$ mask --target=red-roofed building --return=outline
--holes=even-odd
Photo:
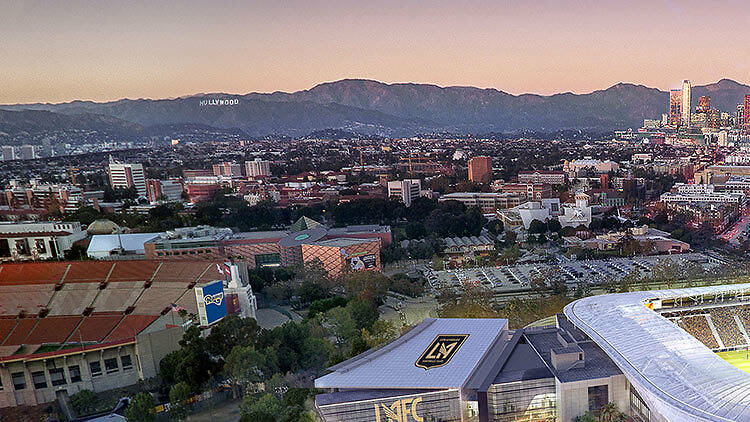
[[[185,321],[172,310],[175,303],[190,313],[199,313],[194,286],[214,280],[227,280],[223,262],[211,261],[164,262],[151,260],[118,261],[41,262],[0,264],[0,407],[29,406],[55,401],[58,390],[65,390],[70,396],[84,389],[98,392],[128,386],[157,375],[160,361],[165,355],[178,348]]]

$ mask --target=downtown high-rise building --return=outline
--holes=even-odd
[[[743,124],[743,128],[746,132],[750,133],[750,94],[746,94],[745,96],[744,103]]]
[[[4,145],[3,147],[2,145],[2,150],[3,160],[6,161],[10,161],[16,159],[15,152],[15,148],[11,145]]]
[[[736,128],[741,129],[744,127],[745,117],[745,105],[743,104],[738,104],[737,109],[735,124]]]
[[[711,109],[711,100],[710,96],[700,96],[698,102],[697,112],[700,113],[708,113]]]
[[[669,125],[673,127],[677,127],[681,125],[682,117],[682,91],[678,89],[674,89],[670,91],[669,108]]]
[[[689,127],[691,124],[691,84],[689,80],[684,80],[682,87],[682,103],[681,107],[682,111],[682,125],[685,127]]]

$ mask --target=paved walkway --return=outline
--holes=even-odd
[[[211,410],[204,411],[191,415],[187,419],[188,422],[235,422],[239,421],[241,415],[239,406],[242,401],[238,400],[236,401],[227,401],[216,406]]]

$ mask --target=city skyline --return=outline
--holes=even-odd
[[[269,4],[260,2],[240,5],[225,3],[178,7],[179,3],[107,2],[93,4],[77,1],[62,5],[37,2],[11,2],[0,5],[0,35],[4,40],[0,53],[6,60],[0,103],[61,102],[76,100],[112,101],[122,98],[168,98],[207,92],[241,93],[304,90],[322,82],[351,78],[372,79],[388,83],[408,82],[495,88],[512,94],[533,93],[547,95],[562,92],[587,93],[622,82],[639,84],[664,90],[677,88],[686,77],[697,86],[726,78],[744,82],[750,67],[736,59],[750,52],[742,11],[750,7],[741,1],[717,3],[664,1],[621,4],[613,2],[498,2],[472,1],[464,3],[434,2],[428,8],[416,2],[380,2],[349,6],[339,2]]]

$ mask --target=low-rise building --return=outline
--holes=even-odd
[[[592,220],[593,211],[591,206],[589,206],[589,196],[584,193],[580,192],[575,195],[575,204],[568,203],[562,204],[562,213],[558,218],[562,227],[576,227],[583,226],[588,227]]]
[[[561,171],[527,171],[527,172],[518,172],[518,182],[522,184],[538,184],[561,185],[565,184],[567,177],[565,172]]]
[[[57,259],[63,257],[65,252],[71,249],[74,242],[84,239],[86,235],[79,222],[22,222],[18,223],[0,223],[0,261],[17,261],[36,260]]]
[[[507,193],[519,195],[528,200],[539,201],[542,199],[552,197],[552,190],[550,185],[538,183],[493,183],[493,191],[503,193]]]
[[[457,201],[462,203],[467,207],[479,207],[483,214],[493,214],[498,210],[512,208],[526,201],[526,199],[520,195],[509,193],[500,193],[494,192],[490,193],[482,192],[457,192],[441,196],[438,200],[439,202],[450,201]]]

